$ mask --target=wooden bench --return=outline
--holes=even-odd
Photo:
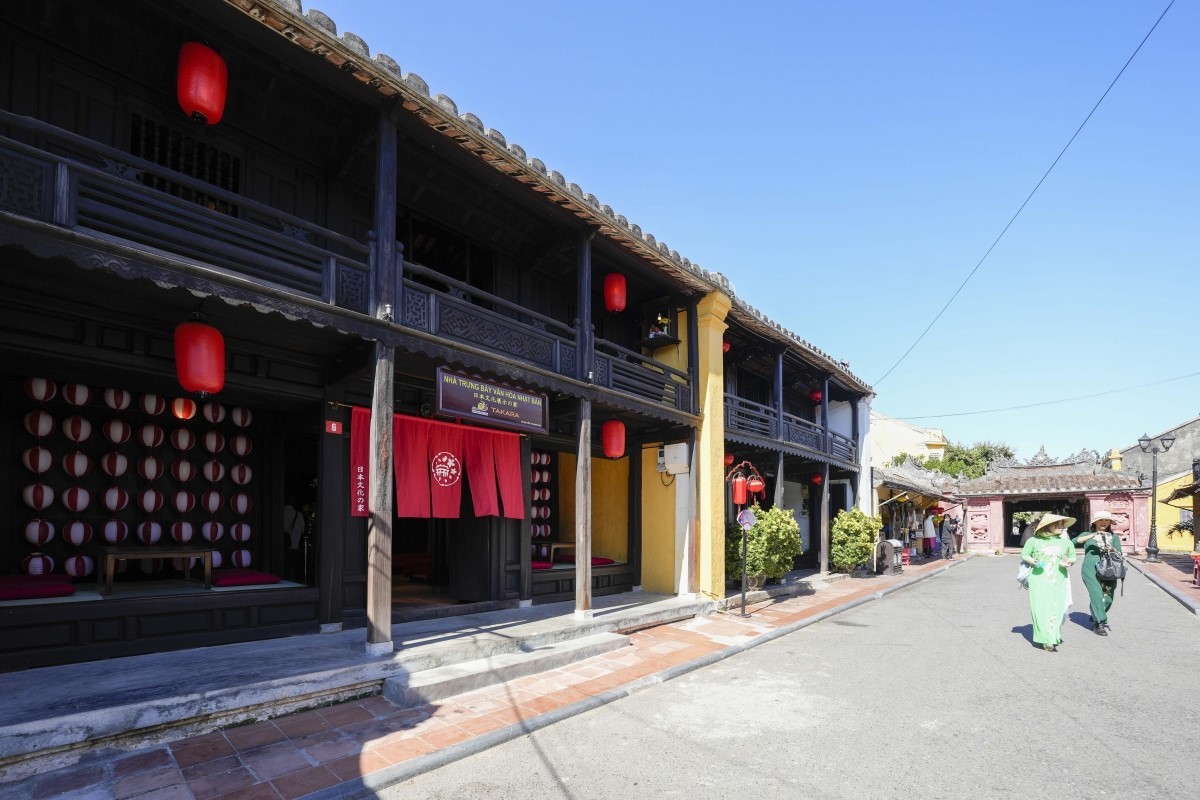
[[[216,548],[207,544],[202,546],[178,545],[165,546],[129,545],[111,545],[101,546],[100,550],[104,556],[103,571],[104,581],[101,594],[109,597],[112,593],[116,562],[122,560],[135,560],[181,558],[200,558],[203,564],[205,589],[212,589],[212,554]],[[189,562],[184,569],[185,575],[190,575],[191,566]]]

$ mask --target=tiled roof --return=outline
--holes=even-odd
[[[1028,468],[1013,468],[1000,472],[987,474],[981,478],[960,483],[957,495],[1032,494],[1057,494],[1100,491],[1126,491],[1142,488],[1141,479],[1135,474],[1104,469],[1082,468],[1072,472],[1057,467],[1045,468],[1032,467]]]
[[[953,479],[946,475],[925,469],[910,459],[897,466],[889,467],[877,467],[873,469],[873,482],[876,487],[882,486],[912,492],[929,497],[944,498],[953,493]]]

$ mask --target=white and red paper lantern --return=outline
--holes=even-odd
[[[230,526],[230,535],[233,540],[239,542],[245,542],[250,539],[252,532],[251,526],[247,523],[243,522],[239,522]]]
[[[83,452],[77,450],[73,450],[64,455],[62,461],[62,466],[65,473],[70,476],[76,478],[80,478],[86,475],[90,472],[92,465],[91,458]]]
[[[151,416],[157,416],[163,414],[166,408],[166,402],[163,397],[156,394],[143,394],[139,400],[139,407],[141,411]]]
[[[132,427],[127,423],[120,419],[112,419],[105,422],[102,428],[102,432],[105,438],[110,442],[117,445],[123,444],[129,440],[132,432]]]
[[[226,442],[224,435],[218,431],[213,430],[205,433],[202,440],[204,448],[210,453],[217,454],[224,450]]]
[[[221,551],[215,551],[211,554],[212,566],[214,569],[219,568],[222,566],[224,560]]]
[[[124,509],[128,505],[129,499],[128,492],[119,487],[111,487],[104,492],[102,500],[104,507],[111,512],[118,512]]]
[[[137,537],[143,544],[150,545],[158,543],[162,536],[162,526],[157,522],[147,521],[138,524],[137,529]]]
[[[551,455],[547,452],[542,452],[540,459],[542,465],[549,465],[551,461]]]
[[[221,481],[225,474],[225,467],[221,462],[215,459],[211,459],[202,465],[202,473],[205,479],[213,483]]]
[[[68,557],[64,562],[64,571],[72,577],[77,578],[90,576],[94,572],[95,566],[93,559],[87,556],[79,555]]]
[[[212,521],[208,521],[201,524],[201,535],[203,539],[211,543],[219,541],[224,536],[224,527],[220,522]],[[214,560],[213,567],[217,566],[216,557],[214,552]]]
[[[110,452],[101,458],[100,465],[103,472],[107,475],[114,478],[123,476],[128,471],[128,458],[123,454],[116,452]]]
[[[63,492],[61,500],[64,507],[75,513],[80,513],[84,511],[89,507],[91,499],[90,493],[85,489],[77,486],[68,488]]]
[[[50,521],[39,519],[34,519],[27,523],[24,531],[26,540],[32,545],[36,547],[42,546],[53,540],[55,535],[55,526]]]
[[[181,483],[186,483],[192,480],[196,476],[197,471],[194,465],[189,461],[185,459],[179,459],[173,463],[171,469],[172,477],[177,481]]]
[[[548,470],[542,470],[541,473],[541,479],[543,483],[550,483],[551,479],[551,472]]]
[[[536,466],[540,464],[540,455],[536,452],[531,452],[530,463],[532,466]]]
[[[190,557],[188,558],[175,558],[171,559],[172,568],[180,572],[184,572],[196,566],[199,561],[199,557]]]
[[[153,455],[144,457],[138,461],[138,472],[141,478],[145,480],[152,481],[162,477],[165,471],[164,465],[161,459]]]
[[[232,496],[229,504],[232,511],[239,515],[245,515],[252,509],[252,500],[249,494],[240,492]]]
[[[32,575],[42,575],[51,574],[54,570],[55,563],[53,558],[45,554],[39,553],[35,553],[26,557],[22,562],[22,569],[25,574]]]
[[[203,509],[211,514],[215,514],[220,510],[223,504],[223,499],[220,493],[214,490],[208,490],[201,495],[200,502]]]
[[[162,428],[155,424],[148,424],[142,426],[139,430],[139,440],[144,447],[149,448],[156,448],[162,445],[164,438],[164,433]]]
[[[196,436],[191,430],[184,428],[180,428],[173,431],[170,438],[174,448],[181,452],[186,452],[192,450],[196,443]]]
[[[251,468],[244,464],[237,464],[230,468],[229,472],[231,480],[237,485],[242,486],[248,485],[252,479],[252,472]]]
[[[139,493],[139,506],[143,512],[150,514],[158,512],[162,508],[164,500],[162,492],[152,488],[148,488]]]
[[[83,384],[73,383],[68,383],[63,386],[63,397],[65,401],[71,405],[81,407],[89,404],[92,398],[92,393],[91,388]]]
[[[37,402],[43,403],[47,402],[55,397],[57,393],[57,387],[54,381],[42,378],[29,378],[24,381],[24,389],[27,396]]]
[[[132,396],[130,392],[120,389],[106,388],[103,394],[104,402],[109,408],[117,411],[124,410],[129,407],[132,401]]]
[[[55,420],[48,412],[41,410],[35,410],[25,415],[24,420],[24,424],[25,428],[30,435],[39,438],[43,438],[51,434],[55,428]]]
[[[85,545],[91,541],[93,534],[92,526],[84,521],[77,520],[69,523],[62,529],[62,536],[65,542],[77,547]]]
[[[164,559],[156,558],[152,559],[139,559],[140,570],[147,575],[152,575],[156,574],[162,570],[164,565]]]
[[[176,398],[171,403],[172,414],[178,419],[183,420],[187,420],[191,419],[195,416],[197,408],[196,402],[188,398]]]
[[[239,457],[246,457],[252,451],[253,443],[251,438],[243,434],[238,434],[233,437],[230,443],[232,451]]]
[[[50,468],[53,463],[53,456],[49,450],[40,446],[35,446],[24,451],[22,455],[22,462],[27,469],[35,474],[43,474]]]
[[[90,421],[85,418],[78,416],[72,416],[63,421],[62,430],[65,436],[70,440],[76,443],[81,443],[85,441],[90,437],[92,430],[92,425]]]
[[[194,536],[194,527],[192,523],[184,521],[177,521],[171,525],[170,530],[171,538],[176,542],[182,544],[190,543]]]
[[[186,514],[191,512],[195,507],[196,502],[193,494],[185,491],[179,491],[175,493],[172,502],[172,506],[175,511],[180,514]]]
[[[216,424],[222,422],[226,416],[226,410],[224,406],[220,404],[210,402],[203,405],[201,410],[203,418],[209,422]]]
[[[230,412],[230,418],[234,425],[240,428],[244,428],[249,427],[252,422],[253,416],[251,411],[244,407],[235,407]]]
[[[531,483],[535,484],[539,482],[540,478],[540,471],[535,469],[536,470],[531,470]]]
[[[245,549],[237,549],[231,555],[231,561],[236,567],[243,568],[248,568],[251,564],[251,554],[249,550]]]
[[[25,487],[22,493],[22,497],[27,506],[36,510],[43,510],[50,506],[54,501],[55,497],[55,493],[52,488],[44,484],[37,483]]]
[[[102,530],[102,536],[107,544],[119,544],[125,541],[128,537],[130,529],[128,523],[120,520],[108,520],[105,524]]]

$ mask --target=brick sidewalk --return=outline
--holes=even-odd
[[[1200,613],[1200,589],[1193,581],[1194,562],[1191,554],[1159,552],[1157,563],[1146,562],[1144,554],[1129,557],[1129,561],[1134,568],[1142,572],[1195,613]]]
[[[754,640],[929,575],[947,566],[948,562],[934,561],[906,567],[903,575],[839,580],[816,591],[750,605],[748,618],[733,612],[700,617],[631,633],[630,646],[563,667],[412,709],[401,709],[376,696],[213,733],[115,757],[103,764],[78,765],[31,778],[20,788],[30,800],[67,796],[101,800],[204,800],[214,797],[276,800],[296,798],[353,781],[342,789],[350,794],[364,780],[384,780],[383,772],[428,756],[506,729],[515,737],[529,731],[545,715],[569,713],[569,707],[664,676],[671,677],[683,666],[729,650],[730,655]],[[0,795],[11,789],[13,785],[0,785]]]

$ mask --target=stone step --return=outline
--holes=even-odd
[[[492,686],[513,679],[543,672],[627,646],[630,638],[617,633],[602,633],[533,647],[521,651],[495,654],[487,657],[438,667],[404,676],[385,679],[383,683],[383,696],[395,705],[405,708],[419,706],[452,696]]]

